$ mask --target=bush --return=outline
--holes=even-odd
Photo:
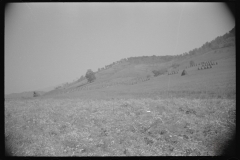
[[[163,74],[168,71],[167,70],[165,67],[164,69],[156,70],[154,70],[152,71],[155,77]]]
[[[155,77],[159,75],[158,71],[156,70],[154,70],[152,71]]]
[[[85,76],[89,83],[90,81],[90,83],[93,82],[96,78],[94,72],[90,69],[89,68]]]

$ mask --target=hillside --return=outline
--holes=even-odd
[[[154,78],[153,70],[157,71],[163,69],[167,69],[168,74],[177,71],[181,72],[187,67],[189,67],[189,62],[193,61],[197,64],[207,61],[217,61],[223,59],[225,59],[229,56],[232,56],[232,52],[229,50],[235,49],[235,26],[232,30],[222,36],[216,38],[210,42],[207,42],[200,47],[192,50],[188,52],[177,55],[171,56],[158,56],[152,55],[154,56],[131,57],[125,58],[101,68],[100,68],[95,72],[96,78],[95,82],[89,84],[84,76],[81,76],[81,78],[71,83],[63,83],[59,85],[38,90],[39,94],[46,96],[50,95],[52,96],[64,93],[68,93],[91,88],[92,89],[102,88],[110,86],[117,84],[127,85],[133,83],[137,83],[140,81],[144,81],[150,78]],[[33,97],[33,91],[31,92],[15,93],[5,96],[5,98],[28,98]],[[231,52],[230,55],[228,55],[228,50]]]
[[[223,71],[225,65],[233,64],[235,59],[235,27],[230,32],[218,37],[209,43],[205,43],[202,47],[193,50],[186,53],[174,56],[156,56],[132,57],[124,59],[106,66],[95,73],[96,79],[93,83],[88,83],[86,79],[82,78],[75,82],[66,84],[63,86],[53,90],[44,94],[43,97],[53,96],[82,97],[82,94],[87,94],[88,91],[93,91],[97,94],[103,95],[105,94],[98,93],[100,88],[104,90],[111,86],[115,90],[119,92],[126,87],[128,91],[131,87],[138,94],[142,94],[138,92],[141,87],[145,88],[140,92],[148,90],[151,91],[157,88],[148,87],[144,86],[151,83],[155,83],[156,80],[171,80],[174,76],[178,76],[178,78],[181,78],[180,75],[185,68],[189,75],[194,75],[198,76],[213,71],[218,71],[218,68],[213,67],[213,70],[206,70],[202,73],[198,71],[198,67],[201,67],[200,63],[211,62],[218,63],[222,65]],[[154,77],[153,70],[157,71],[162,69],[166,69],[168,71],[162,75],[158,77]],[[190,67],[190,61],[192,61],[197,65],[194,67]],[[176,75],[170,75],[174,72],[179,73]],[[235,68],[230,68],[233,70]],[[151,84],[154,86],[155,84]]]
[[[156,94],[153,92],[165,92],[171,90],[177,92],[185,87],[186,91],[188,87],[192,91],[197,91],[204,90],[207,88],[210,92],[214,92],[217,97],[218,92],[225,92],[227,88],[218,87],[220,86],[212,87],[207,87],[209,85],[214,84],[214,79],[218,76],[216,75],[222,76],[225,70],[227,71],[231,70],[233,72],[225,73],[227,74],[225,78],[226,81],[230,79],[233,75],[235,68],[235,47],[226,47],[221,49],[213,50],[202,55],[191,57],[181,60],[173,60],[160,64],[149,65],[143,64],[130,64],[126,62],[120,65],[113,66],[112,68],[96,73],[96,80],[92,83],[87,83],[87,79],[67,86],[63,89],[57,89],[49,92],[43,95],[43,97],[53,96],[68,97],[87,97],[91,98],[104,97],[117,97],[120,95],[125,95],[125,98],[131,94],[136,96],[141,94],[145,96],[145,92],[146,93]],[[192,60],[197,64],[204,62],[210,62],[218,63],[218,65],[213,65],[211,69],[205,70],[198,70],[199,65],[192,67],[189,66],[189,62]],[[153,76],[152,70],[162,69],[160,68],[167,68],[169,73],[173,71],[179,70],[178,74],[172,75],[168,75],[166,74],[156,77]],[[182,77],[181,74],[184,69],[188,72],[188,76]],[[176,68],[170,67],[175,63],[180,65]],[[206,79],[210,84],[205,84]],[[147,78],[148,75],[151,75],[151,78]],[[195,83],[196,87],[192,87]],[[211,81],[207,79],[213,79]]]

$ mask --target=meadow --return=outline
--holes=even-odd
[[[221,154],[223,148],[226,147],[226,143],[232,136],[236,130],[236,75],[235,52],[231,53],[227,52],[225,57],[217,56],[218,65],[214,66],[210,69],[202,70],[197,70],[197,66],[187,69],[188,73],[186,76],[181,76],[180,73],[172,75],[162,75],[157,77],[153,77],[149,80],[135,83],[111,85],[105,87],[92,89],[74,90],[40,97],[24,99],[5,99],[5,142],[8,153],[13,156],[216,156]]]
[[[12,101],[6,102],[5,115],[5,130],[7,147],[11,149],[12,155],[19,156],[214,156],[220,153],[226,139],[233,133],[236,126],[236,105],[234,100],[222,99],[189,100],[185,98],[161,99],[147,99],[109,100],[101,100],[55,99],[16,101]]]

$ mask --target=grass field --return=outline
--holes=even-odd
[[[185,98],[163,99],[149,99],[107,100],[89,100],[67,99],[62,100],[56,99],[13,101],[6,102],[5,115],[5,127],[6,141],[9,148],[11,148],[12,155],[23,156],[126,156],[213,156],[219,154],[225,141],[232,133],[236,125],[235,117],[236,105],[234,100],[222,99],[189,100]]]
[[[220,155],[222,150],[235,131],[236,127],[236,74],[235,51],[225,49],[226,53],[219,52],[216,60],[219,64],[210,69],[200,70],[195,67],[187,69],[188,74],[185,76],[180,76],[181,72],[172,76],[165,75],[159,76],[143,82],[132,85],[116,85],[90,90],[77,90],[72,92],[59,94],[53,94],[36,98],[20,99],[5,99],[5,140],[7,149],[10,155],[17,156],[213,156]],[[200,60],[206,60],[206,57],[202,56]],[[215,52],[208,55],[213,57]],[[113,79],[109,79],[108,84]]]

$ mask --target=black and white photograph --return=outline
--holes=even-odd
[[[46,2],[27,2],[15,3],[5,4],[4,20],[4,122],[5,156],[22,157],[102,157],[161,156],[227,156],[236,157],[236,68],[235,3],[211,2]]]

